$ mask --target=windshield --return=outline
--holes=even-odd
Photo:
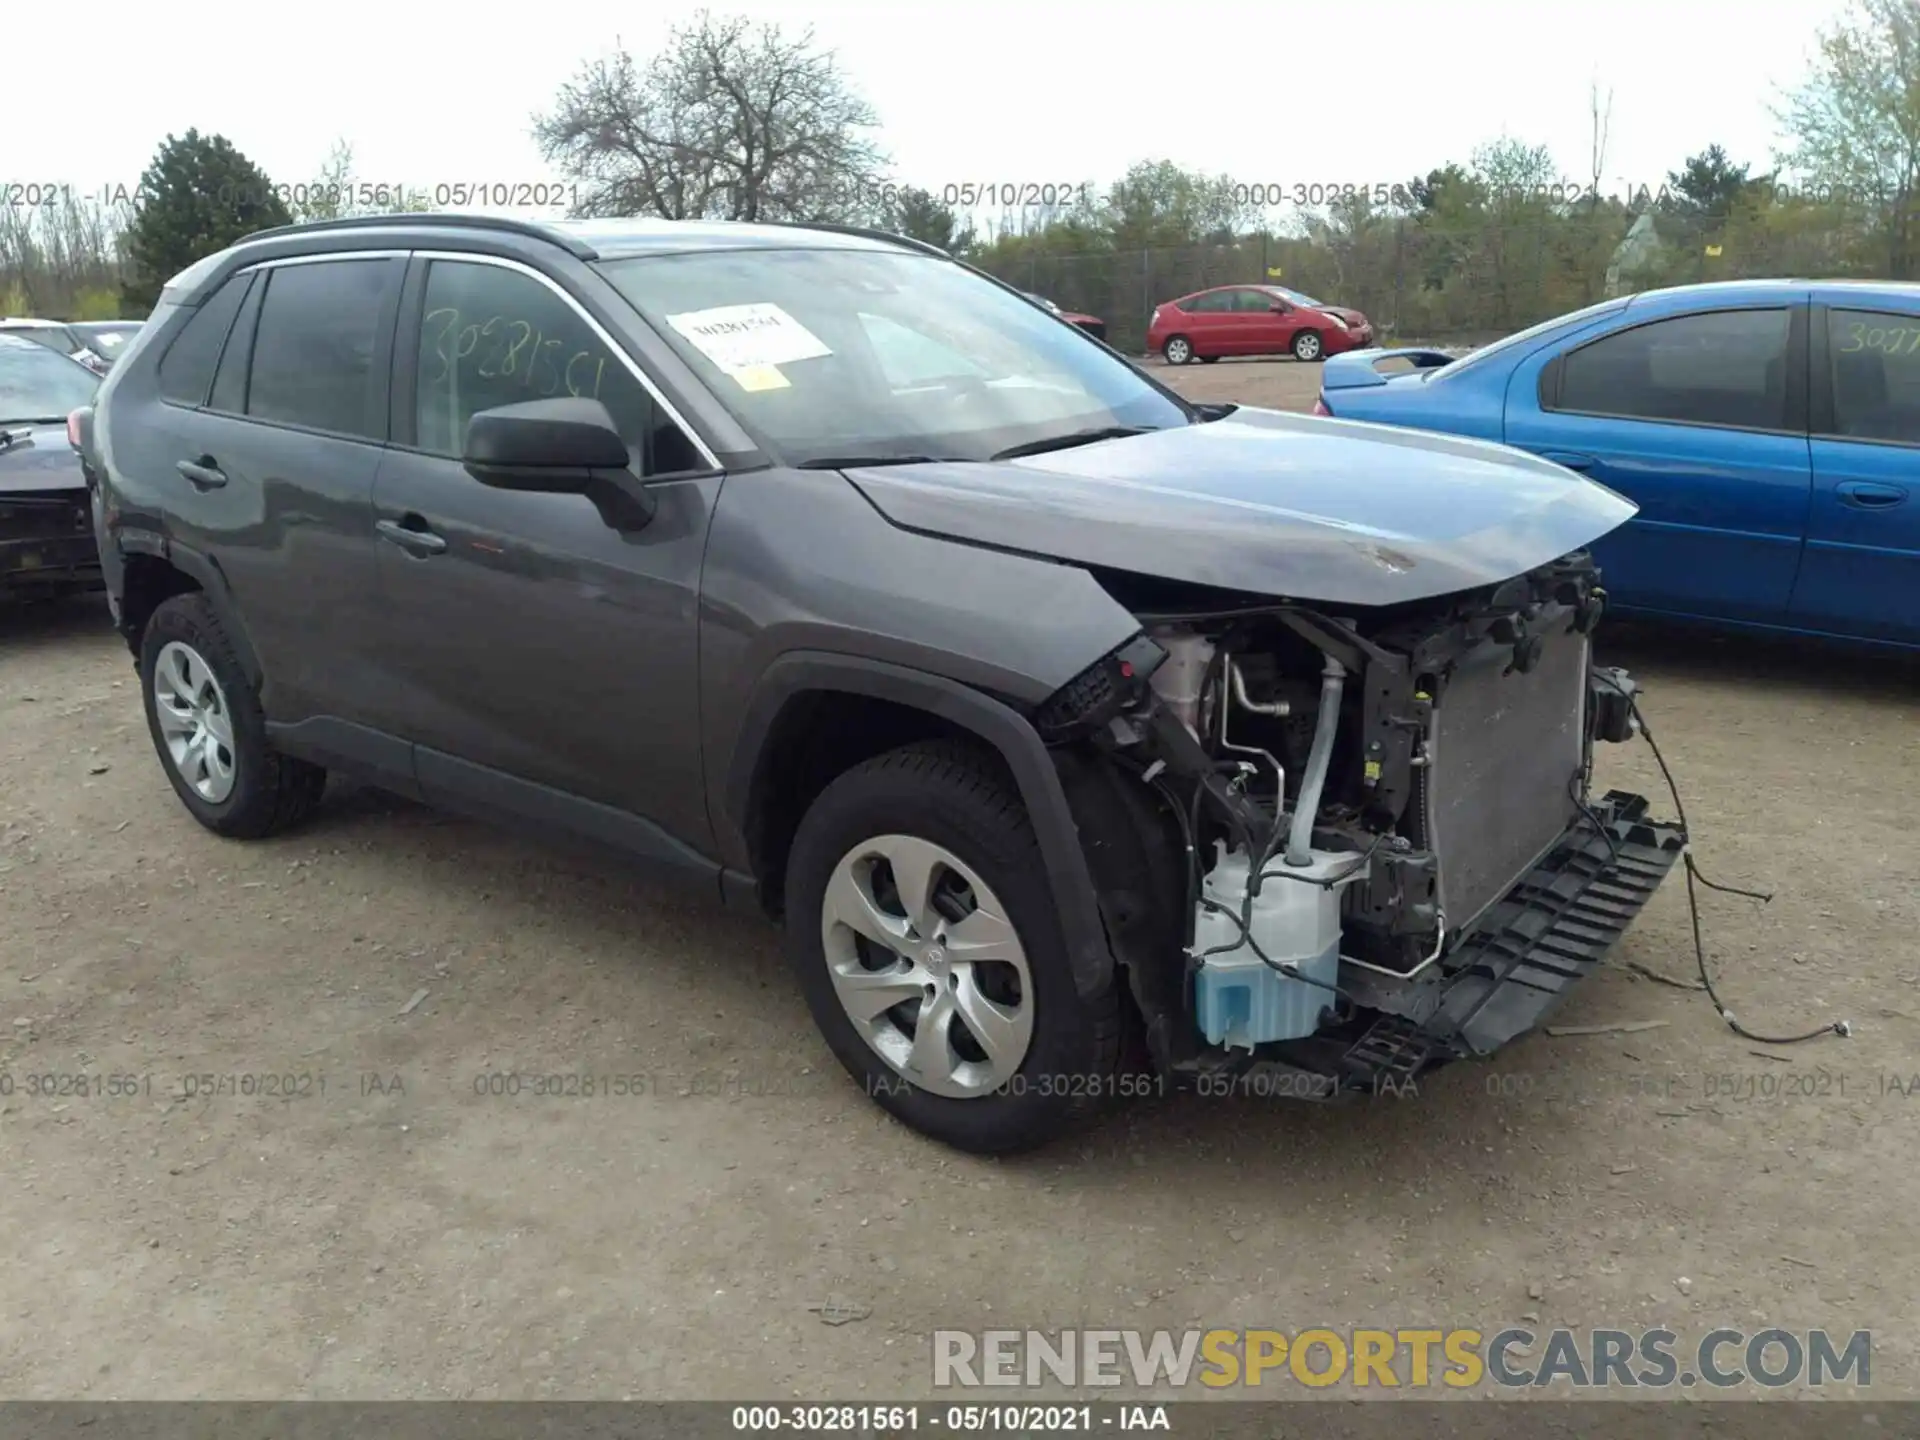
[[[1430,380],[1448,378],[1468,372],[1485,360],[1505,354],[1516,347],[1527,345],[1563,327],[1574,327],[1625,307],[1627,300],[1620,298],[1601,302],[1578,311],[1555,317],[1505,337],[1451,363],[1427,372],[1423,378]]]
[[[0,342],[0,424],[26,422],[63,423],[70,411],[91,403],[99,381],[89,370],[56,352],[37,345]]]
[[[1188,423],[1187,408],[1104,348],[1011,292],[951,262],[917,254],[837,248],[711,252],[605,262],[598,268],[701,376],[748,431],[787,464],[821,463],[833,457],[985,460],[1008,448],[1101,430],[1171,427]]]
[[[1277,295],[1295,305],[1310,308],[1319,309],[1324,308],[1324,302],[1284,287],[1268,286],[1268,292]]]

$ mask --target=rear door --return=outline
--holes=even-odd
[[[168,397],[144,458],[165,488],[175,541],[204,554],[224,576],[264,673],[263,704],[271,721],[287,724],[322,717],[361,720],[369,710],[367,650],[376,626],[372,490],[385,435],[388,371],[403,261],[392,256],[345,255],[271,262],[229,283],[207,307],[240,298],[208,393],[196,392],[192,348],[223,336],[191,322],[174,344],[182,352],[181,387]],[[176,355],[162,356],[159,381],[167,393]],[[217,325],[225,317],[210,308],[207,319]]]
[[[1815,296],[1810,333],[1812,502],[1805,553],[1791,605],[1792,622],[1800,626],[1872,639],[1920,644],[1920,295],[1874,296],[1870,303],[1838,289]]]
[[[1785,297],[1768,303],[1635,320],[1631,308],[1608,333],[1522,361],[1508,390],[1505,440],[1576,470],[1639,504],[1639,515],[1594,546],[1611,599],[1621,607],[1756,623],[1786,623],[1806,530],[1812,479],[1806,430],[1806,306]]]

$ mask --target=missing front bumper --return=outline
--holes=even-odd
[[[1475,932],[1443,959],[1435,1002],[1422,1022],[1369,1012],[1340,1033],[1260,1048],[1249,1060],[1210,1053],[1191,1068],[1195,1078],[1230,1079],[1249,1093],[1322,1098],[1358,1091],[1388,1092],[1449,1061],[1488,1055],[1539,1025],[1579,982],[1594,972],[1681,857],[1685,843],[1679,826],[1647,820],[1644,797],[1613,791],[1590,807],[1601,830],[1584,818],[1489,910]]]

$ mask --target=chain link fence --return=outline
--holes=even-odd
[[[1674,223],[1661,234],[1626,245],[1628,222],[1615,216],[1448,232],[1408,220],[1381,221],[1359,232],[1308,239],[1262,234],[1216,244],[1052,254],[1040,243],[1009,254],[991,249],[978,263],[1007,283],[1107,321],[1109,343],[1128,353],[1141,353],[1154,307],[1209,286],[1270,282],[1368,315],[1383,345],[1435,342],[1473,345],[1615,294],[1715,279],[1875,273],[1857,238],[1830,226],[1709,238],[1696,227]]]

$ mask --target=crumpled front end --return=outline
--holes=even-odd
[[[1110,575],[1105,582],[1142,619],[1145,635],[1059,695],[1036,719],[1061,756],[1113,945],[1162,1072],[1312,1098],[1401,1084],[1447,1060],[1488,1054],[1537,1025],[1599,964],[1681,855],[1680,828],[1651,820],[1643,797],[1589,792],[1594,744],[1630,741],[1636,729],[1631,678],[1593,665],[1590,639],[1605,597],[1584,551],[1490,588],[1433,601],[1346,614]]]

